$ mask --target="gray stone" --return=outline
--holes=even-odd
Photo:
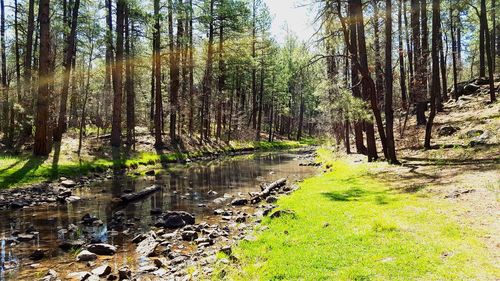
[[[289,217],[295,218],[296,216],[295,212],[294,212],[291,210],[278,210],[271,214],[270,217],[272,219],[278,218],[286,216],[291,216]]]
[[[91,275],[91,273],[87,272],[72,272],[74,273],[69,273],[66,277],[66,279],[78,281],[81,281],[88,280],[88,279]]]
[[[82,262],[92,261],[97,259],[97,255],[89,251],[85,250],[83,250],[77,255],[76,260]]]
[[[240,206],[247,205],[248,203],[248,199],[242,198],[236,198],[238,199],[234,199],[231,203],[231,205],[236,206]]]
[[[76,186],[76,182],[72,180],[65,180],[61,182],[61,185],[68,188],[74,187]]]
[[[45,251],[40,249],[36,249],[30,256],[30,259],[36,261],[38,261],[44,258],[45,256]]]
[[[126,266],[122,267],[118,270],[119,280],[126,280],[131,279],[132,275],[132,273],[130,269]]]
[[[458,127],[450,126],[441,126],[443,127],[439,128],[438,133],[441,136],[450,136],[457,132],[459,129]]]
[[[116,252],[116,247],[109,244],[100,243],[96,244],[92,244],[87,247],[87,249],[88,251],[98,255],[114,255]]]
[[[100,277],[105,277],[109,275],[111,273],[112,269],[109,265],[103,265],[99,267],[98,267],[91,271],[91,273]]]
[[[198,236],[197,232],[193,231],[183,231],[181,234],[182,240],[187,241],[193,241],[198,238]]]
[[[151,236],[147,236],[146,238],[139,243],[136,249],[136,253],[140,256],[142,257],[146,257],[153,256],[157,247],[159,243]]]
[[[68,251],[76,249],[82,248],[85,243],[84,241],[80,240],[70,240],[68,241],[64,241],[59,244],[59,248],[63,250],[64,251]]]

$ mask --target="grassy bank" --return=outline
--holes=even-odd
[[[290,196],[281,198],[278,203],[280,209],[292,209],[297,217],[288,216],[272,220],[265,218],[263,224],[269,228],[262,232],[257,231],[255,241],[244,241],[233,251],[238,261],[229,265],[219,264],[217,278],[224,276],[228,280],[499,280],[500,273],[491,260],[488,251],[480,238],[484,233],[457,223],[457,210],[444,200],[413,193],[405,193],[399,190],[396,181],[393,186],[382,182],[369,173],[366,164],[355,164],[335,159],[323,149],[319,156],[329,161],[332,171],[306,180],[300,184],[301,189]]]
[[[68,152],[60,151],[57,156],[52,154],[49,158],[34,157],[26,155],[17,156],[5,155],[0,155],[0,189],[14,187],[56,179],[60,177],[76,177],[88,174],[94,172],[101,172],[113,167],[126,169],[130,168],[134,169],[140,166],[154,165],[160,163],[171,163],[190,158],[194,159],[205,156],[234,152],[253,151],[261,151],[296,148],[313,143],[310,141],[278,141],[276,142],[245,142],[231,143],[231,145],[215,150],[204,149],[188,152],[168,152],[160,154],[151,152],[137,152],[128,157],[120,156],[115,159],[109,158],[80,159]]]

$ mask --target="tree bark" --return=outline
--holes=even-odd
[[[490,89],[490,102],[493,103],[497,100],[496,99],[494,81],[494,70],[492,54],[492,49],[490,48],[491,44],[490,40],[491,40],[488,26],[488,22],[486,10],[486,0],[481,0],[481,17],[480,21],[483,26],[485,38],[485,43],[487,47],[485,51],[486,51],[487,62],[488,66],[488,77]]]
[[[113,72],[113,85],[114,91],[113,106],[112,121],[111,142],[111,146],[116,147],[120,147],[121,141],[122,104],[123,84],[123,53],[124,15],[124,11],[126,3],[125,0],[117,0],[116,17],[116,57]]]
[[[394,136],[394,130],[393,125],[394,121],[393,102],[393,83],[392,60],[392,14],[392,5],[391,0],[386,0],[386,14],[385,43],[385,88],[386,92],[385,101],[386,130],[386,137],[387,157],[389,164],[397,164],[398,162],[396,154],[396,150]]]
[[[126,115],[127,141],[128,147],[133,146],[134,141],[135,121],[135,100],[134,83],[134,79],[132,71],[133,57],[131,47],[131,35],[130,28],[131,30],[130,9],[130,3],[127,3],[125,10],[125,50],[126,56],[125,73],[126,105],[127,110]]]
[[[5,11],[4,0],[0,0],[0,43],[2,64],[1,65],[1,79],[2,93],[4,97],[4,101],[3,116],[4,122],[3,126],[4,132],[4,136],[8,143],[10,143],[11,134],[10,123],[11,123],[9,119],[14,117],[10,115],[9,117],[11,104],[13,99],[9,101],[9,93],[7,81],[7,64],[6,59],[5,28]]]
[[[172,0],[168,0],[168,22],[169,46],[170,54],[169,52],[170,74],[170,117],[169,130],[170,142],[173,146],[177,143],[176,128],[177,122],[178,102],[179,80],[178,48],[176,48],[174,40],[173,23],[173,9]]]
[[[161,88],[161,45],[160,36],[161,32],[160,19],[159,13],[160,7],[159,0],[154,0],[154,13],[155,23],[153,55],[154,59],[155,93],[155,111],[154,115],[155,139],[155,147],[159,148],[163,147],[162,132],[162,128],[163,106]]]
[[[421,28],[420,20],[420,16],[421,6],[418,0],[411,0],[411,19],[413,48],[414,62],[415,66],[413,83],[412,84],[412,90],[414,102],[416,106],[416,111],[417,125],[425,125],[426,121],[425,113],[426,103],[426,98],[425,89],[423,88],[425,84],[423,80],[425,79],[426,75],[423,71],[424,57],[421,45],[420,26]]]
[[[380,15],[379,6],[379,0],[372,0],[374,11],[373,23],[374,27],[374,34],[375,68],[375,75],[376,93],[377,99],[379,106],[379,108],[383,108],[384,104],[384,75],[382,70],[380,38],[380,23],[379,19]]]
[[[403,0],[399,0],[398,19],[398,33],[399,55],[399,61],[400,79],[400,83],[402,103],[402,107],[403,109],[407,109],[408,101],[407,97],[406,78],[405,63],[404,58],[403,35],[402,17],[403,9]]]
[[[358,69],[362,76],[362,91],[364,99],[368,102],[370,102],[371,108],[377,124],[378,130],[383,148],[384,154],[387,158],[386,142],[386,138],[381,116],[376,97],[376,88],[368,67],[368,62],[365,38],[363,14],[361,0],[355,0],[354,2],[356,14],[358,44],[359,56],[359,64]],[[367,138],[367,143],[368,161],[376,161],[378,158],[375,137],[374,126],[372,121],[365,121],[365,127]]]
[[[351,61],[352,59],[353,63],[351,63],[351,86],[354,97],[361,99],[360,82],[358,72],[355,61],[359,60],[358,59],[357,51],[357,33],[355,17],[356,17],[353,3],[350,1],[348,5],[349,15],[349,31],[350,41],[348,45],[350,45]],[[356,149],[357,153],[362,154],[367,154],[367,149],[364,144],[363,127],[362,121],[357,120],[354,124],[355,134],[355,141]]]
[[[454,15],[453,13],[452,0],[450,0],[450,4],[449,5],[450,7],[449,12],[450,24],[451,28],[450,29],[452,45],[452,59],[453,77],[454,91],[453,89],[455,101],[456,99],[457,101],[459,97],[458,94],[458,84],[457,63],[457,49],[455,37],[455,30],[456,30],[453,19]]]
[[[214,10],[215,0],[210,0],[210,10],[209,12],[210,16],[209,31],[208,36],[207,59],[204,78],[203,81],[203,95],[202,100],[201,125],[201,129],[202,133],[201,140],[209,140],[211,131],[210,118],[210,101],[212,93],[213,69],[213,53],[214,31]]]
[[[70,77],[72,62],[75,55],[76,45],[76,33],[80,0],[75,0],[72,9],[72,14],[70,28],[70,34],[66,38],[64,54],[63,67],[63,83],[61,91],[61,97],[60,104],[58,121],[57,126],[54,132],[54,141],[59,142],[61,141],[63,133],[67,131],[67,115],[66,117],[68,94]]]
[[[37,156],[48,156],[49,152],[48,137],[49,123],[48,125],[49,115],[49,83],[51,83],[52,75],[50,71],[50,4],[50,0],[39,0],[40,41],[39,70],[39,77],[37,103],[37,111],[35,125],[35,133],[33,154]]]
[[[432,87],[430,101],[431,108],[427,124],[426,125],[425,141],[424,146],[427,150],[431,148],[431,138],[433,122],[436,112],[436,95],[440,93],[441,89],[440,88],[439,66],[440,24],[440,0],[433,0],[432,11],[433,11],[432,28],[432,50],[431,54],[432,60]]]
[[[35,30],[34,27],[34,0],[29,0],[28,5],[28,16],[27,23],[26,40],[24,58],[24,71],[23,76],[24,84],[24,96],[22,104],[28,115],[33,112],[32,102],[34,99],[34,91],[32,91],[32,86],[31,82],[32,78],[32,72],[33,48],[33,35]],[[32,130],[31,125],[25,124],[23,130],[23,135],[28,136],[32,136]],[[25,119],[22,116],[21,119]]]

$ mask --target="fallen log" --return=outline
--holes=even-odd
[[[254,204],[258,203],[268,197],[273,191],[278,189],[286,185],[286,179],[282,178],[268,185],[263,187],[261,192],[256,195],[252,196],[250,200],[252,204]]]
[[[126,203],[137,200],[156,192],[160,190],[162,188],[158,185],[152,185],[154,186],[147,187],[140,191],[132,193],[125,194],[120,197],[121,203]]]

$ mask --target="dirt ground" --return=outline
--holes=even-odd
[[[475,95],[462,97],[458,102],[450,102],[445,105],[444,112],[438,113],[435,122],[432,143],[436,148],[429,150],[423,150],[424,127],[417,127],[414,120],[409,120],[409,125],[405,134],[405,140],[398,140],[398,156],[403,165],[399,166],[382,165],[372,171],[375,175],[388,181],[397,187],[398,192],[416,193],[435,199],[446,200],[451,203],[456,214],[457,221],[465,226],[469,226],[479,230],[496,263],[500,265],[500,206],[499,202],[500,180],[500,145],[499,141],[500,123],[500,103],[488,104],[489,97],[484,91]],[[454,126],[458,131],[448,136],[440,136],[439,132],[441,128],[447,126]]]

